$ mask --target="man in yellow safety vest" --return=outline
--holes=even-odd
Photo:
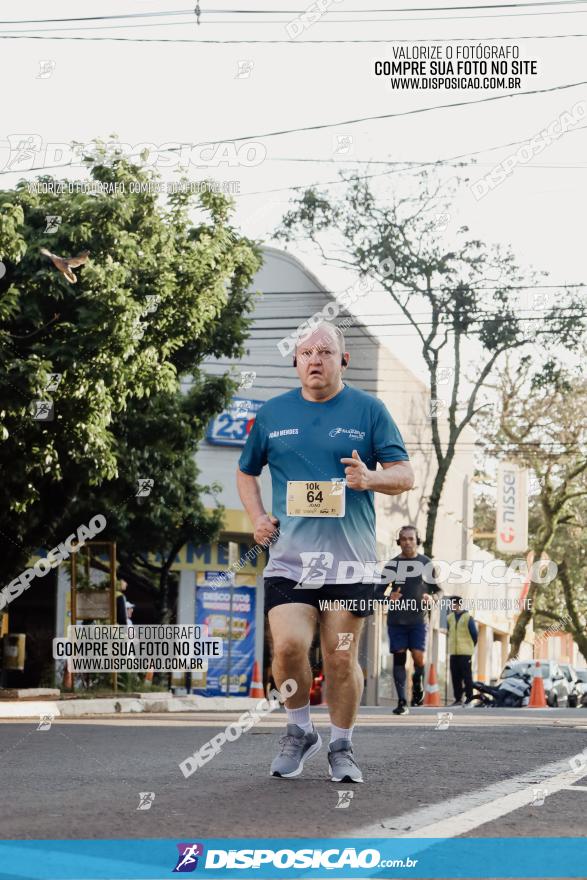
[[[468,611],[464,610],[462,597],[454,596],[451,603],[451,612],[447,615],[448,638],[448,652],[450,656],[450,668],[454,695],[455,699],[453,705],[461,705],[463,690],[466,697],[465,706],[473,700],[472,659],[478,637],[478,631],[474,620]]]

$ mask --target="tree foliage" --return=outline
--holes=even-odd
[[[0,526],[4,549],[0,569],[4,581],[19,574],[36,547],[51,547],[89,516],[102,512],[110,522],[105,537],[119,541],[121,555],[134,564],[147,549],[157,549],[166,565],[185,540],[208,540],[218,528],[219,516],[205,511],[193,456],[209,418],[222,409],[237,387],[233,376],[208,377],[199,369],[204,357],[238,357],[248,332],[247,312],[253,307],[249,284],[261,261],[257,245],[237,234],[230,224],[230,200],[208,189],[194,195],[182,190],[161,199],[155,174],[118,156],[108,157],[99,148],[88,162],[90,179],[103,187],[95,192],[44,176],[33,186],[22,180],[14,190],[0,192],[0,258],[7,270],[0,282],[0,453],[4,478],[0,486]],[[72,285],[40,251],[42,247],[62,257],[90,251],[87,263],[76,270],[78,281]],[[35,401],[52,401],[53,420],[36,420],[30,410]],[[150,498],[136,498],[138,478],[154,479]],[[61,218],[57,230],[50,233],[47,217]],[[191,376],[191,391],[182,393],[180,381]],[[51,374],[60,375],[58,387],[52,391]]]
[[[346,179],[346,192],[336,200],[312,188],[304,191],[284,217],[278,234],[287,241],[302,237],[314,242],[326,260],[377,280],[417,334],[420,350],[430,376],[431,409],[429,414],[436,468],[428,501],[425,553],[431,554],[441,495],[461,434],[483,410],[483,386],[503,355],[538,339],[546,352],[543,367],[547,374],[555,369],[555,360],[547,354],[561,346],[573,346],[583,333],[582,304],[570,294],[559,290],[554,307],[544,310],[541,321],[521,317],[518,292],[532,288],[543,275],[519,266],[510,248],[491,246],[472,236],[465,225],[458,229],[450,248],[439,230],[439,218],[449,215],[458,184],[445,189],[423,172],[414,195],[403,196],[393,192],[387,197],[375,197],[368,180],[357,178]],[[446,410],[437,403],[441,398],[441,383],[449,393]]]
[[[584,653],[587,648],[585,629],[585,580],[586,576],[584,540],[587,521],[587,382],[579,371],[575,374],[569,369],[560,368],[549,384],[541,377],[538,382],[531,363],[528,359],[514,371],[509,364],[501,372],[497,386],[500,404],[496,430],[487,434],[493,445],[492,451],[495,457],[515,462],[528,469],[536,488],[530,519],[530,546],[536,560],[545,554],[557,564],[558,577],[547,587],[535,580],[529,584],[528,605],[518,616],[512,636],[510,650],[511,656],[517,656],[528,625],[535,615],[542,626],[545,620],[558,620],[572,634]]]

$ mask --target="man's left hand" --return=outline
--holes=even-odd
[[[357,450],[353,450],[351,458],[342,458],[341,462],[346,465],[345,469],[346,483],[349,488],[358,491],[363,491],[371,488],[371,473],[364,462],[361,460]]]

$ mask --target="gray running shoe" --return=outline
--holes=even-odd
[[[353,756],[353,752],[351,740],[339,739],[329,745],[328,756],[330,776],[334,782],[346,782],[363,783],[363,778],[362,773]]]
[[[315,728],[308,734],[304,733],[303,729],[295,724],[287,724],[286,734],[279,739],[280,751],[273,761],[271,767],[271,776],[290,778],[296,777],[301,774],[305,760],[314,755],[321,748],[322,740]]]

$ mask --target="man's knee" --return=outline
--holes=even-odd
[[[407,659],[407,651],[398,652],[394,653],[393,657],[394,661],[394,667],[405,667]]]
[[[344,676],[354,674],[359,665],[356,651],[350,650],[340,651],[342,650],[337,650],[324,654],[324,663],[327,674],[340,676]]]
[[[296,662],[301,662],[307,658],[309,649],[305,641],[291,636],[287,636],[279,640],[274,640],[273,651],[273,659],[281,663]]]

